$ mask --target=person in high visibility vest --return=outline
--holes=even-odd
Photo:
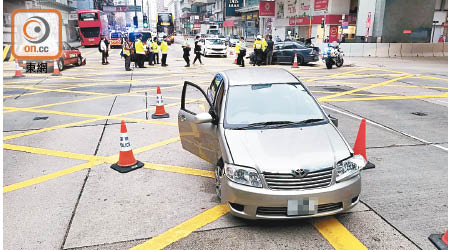
[[[163,36],[163,41],[161,43],[161,54],[162,52],[161,66],[165,67],[168,66],[166,62],[167,58],[168,50],[168,45],[166,39],[167,41],[167,36]]]
[[[267,57],[267,50],[266,50],[268,43],[267,45],[268,36],[266,35],[265,35],[263,40],[262,38],[263,48],[262,46],[263,54],[262,62],[265,62]]]
[[[149,66],[152,66],[153,64],[153,56],[152,45],[151,47],[152,41],[151,36],[147,39],[146,44],[146,49],[148,62]]]
[[[130,65],[131,59],[131,46],[130,46],[128,37],[125,37],[124,41],[122,45],[123,53],[123,55],[125,59],[125,67],[126,71],[131,71]]]
[[[141,40],[142,37],[141,34],[135,42],[135,48],[137,59],[138,64],[137,62],[139,68],[145,68],[144,64],[145,56],[145,49],[143,44]]]
[[[238,55],[237,64],[241,66],[239,67],[245,67],[245,60],[244,60],[246,53],[246,45],[244,39],[244,37],[241,37],[239,42],[236,43],[236,50]]]
[[[254,54],[255,54],[255,58],[253,66],[255,66],[255,64],[259,66],[261,65],[263,54],[263,42],[260,40],[262,39],[261,35],[258,35],[257,38],[253,44]]]
[[[159,53],[158,38],[155,36],[152,43],[151,43],[153,55],[153,63],[155,64],[159,64]]]

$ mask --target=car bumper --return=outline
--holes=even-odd
[[[209,55],[227,55],[227,51],[225,50],[220,51],[212,50],[206,50],[206,53]]]
[[[315,62],[319,61],[319,55],[309,55],[305,58],[305,62]]]
[[[248,219],[293,219],[315,217],[326,216],[342,212],[350,209],[358,203],[361,189],[361,177],[359,175],[351,179],[340,183],[336,183],[328,187],[308,190],[291,190],[287,191],[273,190],[265,188],[256,188],[234,183],[224,176],[221,181],[222,201],[227,203],[230,208],[231,213],[236,216]],[[318,212],[314,214],[295,216],[288,216],[284,209],[287,209],[288,200],[301,200],[315,198],[318,200]]]

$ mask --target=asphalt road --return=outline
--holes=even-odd
[[[448,206],[448,83],[447,58],[404,58],[400,59],[346,58],[345,67],[328,70],[322,62],[294,69],[287,65],[280,67],[293,71],[313,93],[327,112],[339,119],[339,129],[352,146],[362,117],[367,119],[367,156],[377,167],[362,173],[362,192],[359,204],[349,212],[319,219],[286,221],[248,221],[231,216],[225,206],[219,204],[215,195],[212,166],[181,148],[177,123],[182,84],[186,79],[207,88],[216,72],[236,67],[233,55],[226,58],[203,58],[204,64],[185,68],[179,43],[170,47],[167,69],[157,66],[126,72],[117,48],[111,52],[110,65],[101,65],[101,57],[96,48],[80,48],[88,64],[81,67],[67,67],[59,77],[46,74],[28,74],[23,78],[13,79],[15,64],[8,62],[3,63],[3,136],[3,224],[4,249],[159,249],[281,249],[435,249],[428,239],[429,234],[444,233],[447,228]],[[145,163],[144,168],[125,174],[116,173],[109,166],[118,159],[120,122],[123,118],[127,123],[128,133],[136,158]],[[150,119],[156,106],[156,86],[161,87],[166,110],[171,118],[160,120]]]

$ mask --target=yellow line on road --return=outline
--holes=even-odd
[[[441,95],[433,95],[413,96],[390,96],[370,97],[366,97],[348,98],[332,99],[328,98],[321,101],[332,102],[336,102],[357,101],[364,101],[385,100],[394,100],[411,99],[415,99],[436,98],[447,98],[448,96],[448,92]]]
[[[214,171],[198,169],[185,167],[178,166],[174,166],[162,164],[149,163],[145,162],[144,168],[155,170],[185,174],[213,178],[215,177]]]
[[[318,219],[313,224],[315,227],[333,247],[337,250],[366,250],[367,248],[350,232],[334,217],[328,217],[324,218]]]
[[[59,177],[85,169],[90,168],[99,164],[99,163],[95,161],[92,161],[85,163],[69,168],[49,174],[17,183],[3,187],[3,193],[5,193],[26,187],[47,181]]]
[[[318,100],[321,101],[325,101],[332,98],[350,94],[361,91],[373,88],[382,86],[397,81],[407,78],[408,78],[412,75],[406,75],[404,76],[392,79],[379,83],[374,84],[364,87],[351,90],[342,92],[335,94],[319,98]]]
[[[153,250],[162,249],[175,242],[181,239],[186,237],[196,230],[218,219],[224,215],[229,212],[229,208],[227,204],[220,204],[186,221],[151,239],[145,242],[130,249],[131,250],[147,250],[151,249]]]
[[[8,144],[4,143],[3,145],[3,149],[18,151],[43,155],[46,155],[60,157],[74,159],[90,161],[100,159],[101,157],[90,155],[76,153],[66,152],[62,151],[39,148],[24,146]]]

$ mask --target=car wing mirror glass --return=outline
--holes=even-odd
[[[328,117],[334,125],[336,127],[338,127],[338,119],[334,117],[333,117],[330,115],[328,115]]]
[[[194,116],[194,122],[197,124],[208,123],[213,121],[213,117],[209,113],[205,112],[204,113],[200,113]]]

